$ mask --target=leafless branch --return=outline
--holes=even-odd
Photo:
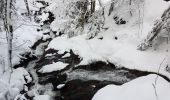
[[[161,67],[166,58],[167,57],[165,57],[160,64],[158,70],[157,75],[155,79],[154,83],[152,83],[155,93],[156,97],[157,100],[159,100],[159,99],[156,88],[158,77],[158,75],[160,72]]]

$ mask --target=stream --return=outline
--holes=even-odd
[[[24,94],[28,100],[32,100],[35,96],[40,95],[47,95],[51,96],[52,100],[91,100],[91,99],[98,90],[109,84],[121,85],[134,79],[143,76],[153,73],[149,72],[135,70],[132,70],[124,68],[118,68],[113,64],[109,64],[100,61],[92,63],[87,65],[74,67],[74,66],[78,65],[81,61],[79,57],[72,52],[71,51],[71,56],[65,59],[61,57],[65,55],[58,54],[58,52],[54,50],[50,50],[56,55],[52,55],[49,57],[47,59],[45,55],[52,53],[50,52],[45,50],[51,40],[55,37],[53,33],[51,37],[51,38],[45,41],[42,39],[43,40],[38,40],[32,48],[32,53],[39,59],[33,60],[31,60],[26,67],[26,70],[29,72],[33,79],[33,80],[30,86],[29,84],[28,90],[29,91]],[[63,70],[55,72],[45,73],[38,73],[37,70],[38,70],[44,66],[49,64],[53,61],[58,62],[59,60],[63,62],[68,62],[69,66],[69,67]],[[49,35],[51,35],[51,30],[49,26],[52,21],[50,19],[48,25],[44,24],[45,28],[41,30],[49,30]],[[42,28],[44,28],[43,25]]]

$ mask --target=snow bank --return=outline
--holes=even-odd
[[[69,64],[66,64],[62,62],[57,62],[55,63],[43,66],[38,72],[43,73],[47,73],[55,71],[58,71],[63,69]]]
[[[10,97],[10,98],[14,99],[16,96],[20,94],[20,91],[25,90],[26,90],[26,88],[25,84],[29,83],[33,80],[32,79],[27,71],[23,68],[16,68],[18,69],[14,69],[12,74],[11,76],[10,85],[9,82],[10,73],[11,72],[7,71],[0,77],[1,78],[0,81],[0,100],[5,100],[4,97],[5,99],[5,95],[9,95]]]
[[[33,46],[34,43],[41,38],[43,34],[41,32],[37,32],[38,25],[32,22],[23,22],[19,21],[17,22],[16,20],[16,26],[14,26],[19,28],[15,28],[15,30],[13,34],[14,35],[13,42],[13,47],[12,64],[14,65],[19,64],[20,59],[22,58],[21,55],[22,54],[29,52],[31,52],[31,48],[29,47]],[[6,35],[5,31],[2,32],[0,32],[1,36],[0,41],[0,46],[1,50],[0,55],[1,58],[0,59],[3,58],[2,60],[4,59],[6,63],[7,56],[8,52],[7,54],[7,46],[6,39]],[[7,63],[4,64],[7,66]]]
[[[26,25],[23,25],[19,28],[15,30],[14,35],[14,40],[12,41],[16,41],[13,44],[13,57],[12,61],[13,65],[15,65],[19,63],[21,57],[20,54],[23,54],[27,52],[31,52],[31,48],[30,47],[34,45],[34,44],[37,40],[41,39],[41,38],[43,34],[41,32],[37,32],[37,29],[38,25],[34,23],[29,24],[27,23],[23,23]]]
[[[166,80],[161,77],[159,77],[157,78],[157,82],[155,86],[156,89],[154,89],[155,80],[157,76],[158,75],[147,75],[149,76],[144,76],[136,79],[127,83],[124,84],[120,86],[113,85],[109,85],[99,90],[94,96],[92,100],[170,100],[169,90],[170,88],[170,84]],[[156,91],[156,95],[155,93]]]
[[[55,49],[60,51],[58,52],[66,52],[64,51],[70,52],[70,50],[73,50],[74,53],[78,55],[83,59],[80,64],[81,65],[85,65],[95,61],[102,61],[106,62],[106,57],[109,56],[109,55],[114,53],[116,47],[118,47],[118,45],[112,45],[113,40],[104,41],[104,42],[98,39],[86,40],[85,37],[81,36],[74,37],[69,39],[69,38],[66,37],[68,36],[60,36],[62,37],[58,37],[52,40],[49,44],[47,49],[45,50],[51,49]]]

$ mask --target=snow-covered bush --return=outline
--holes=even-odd
[[[84,24],[87,20],[88,14],[89,14],[88,9],[88,4],[87,0],[66,0],[64,1],[57,1],[49,6],[47,9],[48,10],[53,12],[55,16],[56,20],[51,24],[51,29],[58,32],[58,33],[60,32],[64,32],[62,33],[68,34],[68,37],[72,37],[79,34],[82,34],[82,32],[84,28]]]
[[[24,90],[27,91],[27,86],[24,85],[28,83],[29,83],[33,80],[32,79],[27,71],[23,68],[16,68],[18,69],[14,69],[12,75],[11,73],[11,78],[9,75],[10,75],[9,73],[11,72],[7,71],[2,75],[0,77],[0,100],[15,100],[16,97],[18,97],[16,96],[20,94],[20,91]],[[10,81],[9,82],[9,77],[10,77]]]
[[[88,19],[87,28],[85,31],[87,35],[87,38],[90,39],[94,37],[102,30],[104,23],[104,17],[103,12],[104,11],[101,10],[97,11]]]
[[[0,20],[1,20],[3,11],[3,7],[4,3],[3,5],[3,0],[0,0]]]
[[[148,46],[154,46],[152,47],[157,48],[162,41],[162,37],[163,38],[167,40],[162,42],[167,42],[167,44],[170,38],[170,32],[169,34],[170,28],[170,12],[169,14],[170,10],[170,6],[169,8],[165,10],[161,17],[161,18],[156,21],[155,22],[155,23],[151,31],[149,32],[148,33],[147,38],[146,36],[145,41],[142,42],[138,47],[139,50],[146,50],[146,49],[150,47]]]

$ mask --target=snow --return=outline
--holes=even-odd
[[[25,54],[23,53],[31,52],[31,48],[29,47],[33,46],[33,45],[37,40],[41,39],[41,38],[43,34],[41,32],[37,32],[36,30],[38,26],[38,25],[33,22],[27,23],[29,22],[16,21],[16,26],[14,26],[19,28],[15,28],[15,30],[13,34],[14,34],[13,44],[13,48],[12,63],[14,65],[19,64],[19,62],[22,57],[19,55]],[[3,59],[5,60],[7,56],[7,47],[6,40],[5,38],[6,34],[3,30],[3,32],[0,32],[2,38],[0,38],[0,43],[3,43],[1,44],[0,44],[0,48],[3,48],[3,50],[1,50],[0,54],[1,58],[4,58],[0,60],[4,60]],[[5,62],[5,67],[7,65]],[[6,62],[8,61],[4,61]]]
[[[55,71],[58,71],[63,69],[69,64],[64,63],[59,61],[60,62],[55,62],[57,63],[53,62],[53,64],[46,65],[41,68],[38,72],[43,73],[47,73]]]
[[[163,77],[158,77],[157,79],[156,86],[155,84],[155,80],[157,76],[157,75],[152,74],[152,75],[145,76],[141,77],[129,82],[124,84],[120,86],[113,85],[109,85],[99,90],[94,96],[92,100],[170,100],[170,97],[169,92],[170,86],[169,82],[162,78]],[[154,89],[154,85],[156,88],[157,89]],[[156,95],[155,93],[156,90]],[[157,98],[156,96],[157,94]]]
[[[28,25],[24,25],[22,26],[16,30],[15,29],[14,35],[16,38],[13,49],[14,49],[13,54],[13,65],[15,65],[19,63],[20,59],[19,55],[22,54],[27,53],[25,52],[29,52],[31,51],[30,47],[34,45],[33,44],[38,40],[41,39],[42,35],[42,33],[38,33],[36,30],[37,27],[36,24],[26,24]]]
[[[170,73],[165,70],[170,63],[170,56],[169,54],[170,44],[167,44],[163,38],[161,43],[155,47],[152,47],[145,51],[141,51],[137,50],[137,47],[140,43],[148,34],[152,29],[154,25],[157,20],[161,20],[161,16],[165,10],[169,7],[170,3],[163,0],[132,0],[132,5],[127,4],[128,0],[114,0],[119,3],[115,6],[114,10],[110,16],[108,16],[109,5],[112,0],[101,0],[103,5],[105,9],[105,18],[106,18],[104,27],[108,28],[108,30],[102,31],[93,39],[87,40],[88,35],[86,34],[80,35],[70,38],[66,35],[54,38],[49,44],[46,50],[51,49],[58,50],[58,54],[63,54],[67,52],[62,58],[70,57],[70,49],[81,58],[81,62],[76,66],[82,65],[86,65],[97,61],[110,62],[114,64],[118,67],[125,67],[129,69],[135,69],[145,71],[153,72],[157,73],[159,71],[160,74],[164,75],[170,79]],[[16,4],[16,9],[17,17],[12,17],[14,28],[13,51],[12,60],[12,64],[14,65],[18,64],[22,57],[21,55],[31,51],[30,47],[38,40],[42,38],[45,40],[51,37],[48,35],[43,36],[42,32],[37,32],[38,24],[29,21],[29,19],[24,16],[21,16],[21,13],[25,13],[26,11],[25,5],[23,1],[17,0]],[[156,98],[154,91],[153,85],[156,75],[149,75],[137,79],[121,86],[110,85],[102,89],[94,96],[93,100],[105,100],[108,96],[107,100],[112,99],[123,100],[127,99],[132,100],[155,100]],[[10,73],[7,66],[7,51],[6,34],[3,29],[0,33],[0,41],[0,100],[2,100],[8,91],[10,92],[12,99],[19,94],[21,90],[28,90],[28,88],[24,85],[32,81],[32,79],[29,74],[24,68],[20,68],[14,69],[10,79],[11,83],[8,83]],[[50,2],[50,6],[46,8],[47,11],[51,11],[56,16],[55,20],[50,26],[51,30],[55,30],[58,32],[62,31],[62,28],[66,28],[66,24],[71,25],[67,23],[70,19],[66,15],[68,9],[73,7],[66,7],[70,2],[74,2],[77,0],[64,0],[65,2],[64,4],[62,0],[45,0]],[[158,77],[156,88],[158,94],[159,100],[169,100],[168,90],[170,89],[168,82],[162,78]],[[43,66],[39,71],[41,73],[47,73],[61,70],[67,67],[68,64],[61,62],[55,62],[48,65]],[[44,6],[40,3],[32,2],[36,0],[29,0],[30,10],[39,10],[37,9]],[[117,16],[127,21],[127,23],[123,25],[119,25],[115,24],[114,17]],[[50,100],[50,96],[46,95],[35,96],[34,100]],[[94,79],[99,77],[92,74],[92,77],[86,77],[87,75],[83,72],[71,74],[72,76],[82,74],[85,78]],[[43,13],[43,15],[39,17],[43,21],[48,18],[48,13]],[[40,54],[44,52],[41,47],[34,52],[36,54]],[[98,1],[96,1],[96,10],[100,10]],[[60,88],[65,86],[61,84],[56,88]],[[129,13],[130,9],[132,12],[132,17]],[[48,54],[45,56],[51,56],[55,54]],[[85,29],[89,26],[85,24]],[[91,30],[89,34],[94,34]],[[103,37],[103,39],[98,39],[99,37]],[[78,28],[75,32],[79,32]],[[50,30],[42,30],[47,32]],[[90,30],[85,30],[86,33]],[[106,79],[103,76],[102,79]]]
[[[49,13],[44,13],[38,18],[40,18],[42,22],[48,19]]]
[[[5,95],[6,95],[8,92],[11,98],[14,98],[21,93],[19,92],[28,88],[24,85],[27,83],[29,83],[33,80],[32,79],[27,71],[23,68],[16,68],[18,69],[14,69],[12,75],[11,73],[10,84],[9,83],[9,78],[10,74],[9,73],[11,72],[7,71],[1,76],[0,77],[0,100],[3,100]]]
[[[25,2],[24,4],[23,0],[17,0],[14,5],[16,10],[14,16],[12,16],[13,32],[13,39],[12,64],[13,66],[20,63],[21,59],[26,59],[21,56],[21,55],[26,53],[31,52],[31,48],[29,47],[33,46],[34,43],[42,37],[42,33],[41,32],[37,32],[37,29],[39,25],[33,22],[34,21],[29,21],[29,18],[21,15],[21,13],[25,13],[26,11]],[[28,87],[26,85],[26,84],[31,82],[32,80],[32,79],[26,69],[22,68],[19,68],[13,69],[13,71],[10,78],[10,73],[7,62],[7,51],[6,34],[5,30],[1,30],[0,33],[1,34],[0,39],[0,81],[0,100],[6,100],[4,96],[6,95],[10,96],[10,100],[14,100],[15,97],[20,94],[21,91],[23,90],[27,91],[28,89]],[[37,10],[36,7],[32,7],[31,5],[30,10]],[[29,4],[34,0],[29,0],[28,2]],[[2,22],[1,18],[0,20],[0,24]],[[18,66],[21,67],[27,67],[25,66]]]
[[[60,51],[58,52],[65,52],[65,51],[69,52],[71,48],[73,50],[75,54],[77,54],[84,59],[83,60],[81,63],[82,65],[87,64],[93,61],[97,60],[106,61],[105,59],[98,54],[98,52],[101,52],[102,54],[102,48],[105,48],[102,46],[107,46],[106,48],[108,49],[110,45],[106,45],[108,44],[106,42],[105,45],[101,45],[100,43],[104,43],[102,41],[95,39],[88,41],[84,39],[83,40],[81,36],[74,37],[70,39],[66,37],[68,36],[60,36],[62,37],[58,37],[52,40],[48,46],[49,47],[45,50],[51,49],[55,49]],[[94,42],[95,44],[90,43],[90,42]],[[110,44],[109,41],[108,43]],[[104,53],[106,53],[105,51]],[[98,48],[95,48],[96,47]],[[97,49],[99,50],[96,50]]]
[[[66,84],[60,84],[56,87],[59,89],[63,88],[65,85]]]
[[[167,44],[164,39],[163,42],[157,46],[156,50],[155,51],[155,47],[149,48],[149,49],[145,51],[141,51],[137,50],[137,47],[140,43],[147,35],[152,29],[153,24],[154,25],[155,21],[160,19],[163,12],[169,7],[170,3],[162,0],[146,0],[142,4],[140,0],[136,3],[141,5],[137,6],[135,4],[133,9],[134,9],[132,18],[129,14],[129,10],[124,11],[122,12],[126,12],[123,16],[121,10],[123,10],[128,7],[127,3],[117,6],[116,10],[114,11],[112,16],[107,16],[107,14],[105,15],[106,17],[106,25],[103,27],[108,27],[109,29],[105,31],[100,32],[98,36],[93,39],[89,40],[86,39],[87,35],[86,34],[80,35],[70,38],[69,38],[65,35],[58,37],[54,38],[49,44],[47,49],[45,50],[52,49],[59,50],[59,52],[64,53],[65,51],[68,52],[71,50],[81,58],[82,60],[79,65],[86,65],[93,62],[98,61],[110,62],[114,64],[119,67],[125,67],[131,69],[136,69],[144,71],[148,71],[157,73],[159,69],[159,72],[159,73],[166,76],[170,79],[170,73],[165,70],[166,67],[168,63],[167,58],[167,52],[170,47],[170,44]],[[129,21],[124,25],[119,25],[115,24],[113,18],[114,14],[119,15],[120,15],[125,19]],[[143,15],[142,13],[144,13],[144,19],[139,21],[138,10],[142,11],[141,12],[141,16]],[[103,39],[101,40],[97,38],[99,37],[103,37]],[[116,41],[115,37],[119,38]],[[105,10],[108,10],[107,6]],[[154,12],[153,9],[157,11]],[[141,21],[143,21],[143,24],[142,23]],[[143,25],[143,28],[141,28],[142,26]],[[143,10],[144,7],[144,12]],[[140,24],[140,29],[139,27]]]
[[[50,54],[46,54],[45,57],[49,57],[55,55],[51,53]]]
[[[66,58],[71,56],[70,53],[66,53],[63,57],[62,55],[62,58]]]
[[[32,79],[27,71],[23,68],[18,68],[14,70],[11,76],[11,86],[13,86],[19,88],[20,86],[20,84],[24,84],[29,83],[33,80]],[[25,81],[26,78],[27,81]],[[21,87],[20,91],[22,89]]]
[[[48,95],[38,95],[40,96],[35,96],[33,100],[51,100],[50,96]]]
[[[151,30],[154,25],[155,21],[160,20],[163,13],[169,6],[170,4],[170,2],[167,2],[163,0],[145,0],[144,4],[142,5],[144,6],[143,9],[144,7],[143,13],[144,11],[143,18],[144,16],[143,21],[143,26],[142,24],[141,28],[142,26],[144,31],[140,34],[148,34],[149,30],[150,32]]]

